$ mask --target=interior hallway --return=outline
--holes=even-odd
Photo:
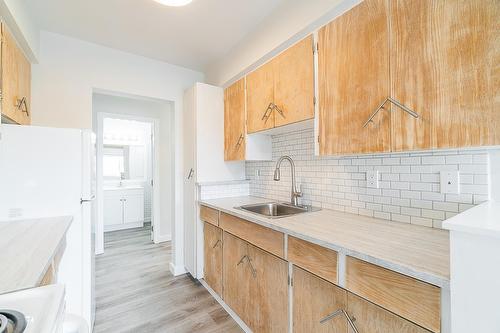
[[[149,237],[149,226],[145,227],[105,233],[105,254],[96,257],[96,315],[94,333],[143,332],[173,332],[177,333],[190,332],[225,332],[230,333],[242,331],[235,322],[202,285],[194,281],[186,275],[175,277],[170,273],[168,266],[171,255],[171,243],[153,244]]]

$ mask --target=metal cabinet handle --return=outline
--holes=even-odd
[[[253,277],[256,278],[257,273],[253,265],[249,256],[248,255],[244,255],[240,260],[237,265],[238,266],[244,262],[246,258],[248,264],[249,264],[252,274]]]
[[[218,245],[222,243],[221,240],[217,240],[217,241],[212,247],[212,248],[216,248]]]
[[[354,323],[355,319],[356,318],[352,318],[352,320],[350,317],[344,309],[339,309],[334,312],[321,319],[320,322],[322,324],[340,315],[344,315],[348,322],[351,327],[355,333],[359,333]]]
[[[192,178],[194,171],[194,170],[192,167],[190,170],[187,178],[188,180]]]
[[[284,118],[286,118],[283,111],[275,104],[272,105],[274,105],[274,109]]]
[[[22,97],[21,99],[17,99],[15,106],[19,111],[24,112],[29,116],[29,111],[27,103],[27,101],[26,97]]]
[[[243,134],[240,134],[240,135],[237,142],[235,146],[235,149],[238,149],[241,145],[242,144],[244,139]]]
[[[370,116],[366,122],[364,123],[363,128],[364,128],[371,122],[373,122],[373,119],[378,112],[383,109],[385,109],[384,107],[387,102],[391,102],[404,111],[409,114],[413,117],[417,119],[419,118],[419,114],[412,110],[407,107],[396,100],[390,97],[387,97],[383,102]]]
[[[266,109],[264,114],[261,120],[265,120],[264,121],[265,124],[269,118],[271,114],[274,109],[274,105],[271,101]]]

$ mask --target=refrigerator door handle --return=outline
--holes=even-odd
[[[80,200],[80,204],[82,204],[86,202],[90,202],[94,200],[95,199],[95,195],[93,195],[89,198],[91,199],[85,199],[81,198]]]

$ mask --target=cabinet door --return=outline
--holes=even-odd
[[[333,313],[339,309],[346,309],[347,299],[346,291],[304,270],[294,266],[293,271],[293,332],[298,333],[307,333],[311,332],[324,333],[347,333],[347,320],[342,316],[337,316],[323,323],[319,322],[324,318]]]
[[[320,154],[325,155],[331,154],[381,152],[390,151],[390,113],[382,109],[367,126],[363,126],[370,116],[389,95],[388,18],[388,6],[386,0],[366,0],[319,30],[318,58],[319,102],[319,116]]]
[[[230,161],[245,160],[245,79],[241,79],[224,90],[224,157],[226,161]]]
[[[104,198],[103,208],[104,218],[104,225],[115,225],[123,223],[123,200],[121,196],[109,196],[105,195]]]
[[[246,266],[252,265],[256,275],[248,274],[251,281],[251,316],[249,326],[255,332],[288,332],[288,263],[285,261],[271,254],[252,245],[249,245],[248,252],[249,261]]]
[[[386,310],[355,295],[351,293],[348,293],[347,308],[347,312],[351,318],[354,318],[354,324],[359,332],[380,333],[429,333],[431,332]],[[349,327],[349,333],[354,333],[354,331]]]
[[[499,94],[500,71],[499,40],[498,35],[500,11],[500,2],[496,0],[472,1],[445,1],[435,0],[423,1],[400,0],[391,2],[392,51],[393,95],[423,115],[422,121],[412,119],[400,112],[394,113],[395,134],[400,140],[395,141],[395,148],[400,150],[409,147],[429,146],[426,142],[431,135],[432,147],[438,148],[492,145],[500,144],[500,101]]]
[[[204,223],[204,279],[207,283],[218,295],[222,296],[222,251],[223,247],[222,238],[222,230],[219,228],[214,226],[209,223]]]
[[[275,64],[274,84],[274,102],[283,113],[275,112],[275,126],[280,126],[314,118],[314,68],[313,45],[313,37],[311,35],[288,49],[281,54],[274,60]]]
[[[249,326],[251,313],[251,304],[250,299],[252,296],[251,283],[252,285],[252,275],[250,267],[247,263],[240,263],[240,261],[248,252],[248,243],[224,231],[223,236],[223,298],[226,304]]]
[[[224,300],[254,332],[288,332],[288,263],[224,231],[223,262],[223,280],[224,286],[223,290]]]
[[[246,76],[247,120],[247,129],[248,133],[252,133],[263,130],[273,128],[274,126],[275,113],[268,109],[268,107],[274,100],[274,62],[270,61],[257,69]]]
[[[144,197],[141,195],[127,195],[123,197],[124,203],[124,223],[135,223],[144,221]]]
[[[22,51],[17,45],[14,39],[3,23],[1,26],[2,39],[1,54],[1,79],[2,85],[1,89],[2,95],[2,114],[18,124],[28,125],[31,121],[30,96],[31,98],[31,64],[24,55]],[[24,98],[25,104],[18,106],[19,102]]]

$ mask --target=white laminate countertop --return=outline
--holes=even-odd
[[[448,287],[450,278],[449,255],[449,231],[383,220],[331,210],[324,209],[320,211],[301,214],[285,218],[271,219],[233,208],[241,205],[268,202],[273,200],[247,196],[205,200],[200,200],[202,204],[244,219],[334,250],[346,255],[352,256],[435,285],[441,287]]]
[[[443,227],[452,231],[460,231],[480,235],[500,238],[500,202],[494,201],[488,201],[469,209],[447,220],[443,223]]]
[[[62,244],[68,229],[73,219],[70,215],[69,216],[56,217],[22,220],[0,222],[0,248],[2,267],[0,270],[0,294],[17,290],[36,287],[40,283],[54,256],[59,248]]]

